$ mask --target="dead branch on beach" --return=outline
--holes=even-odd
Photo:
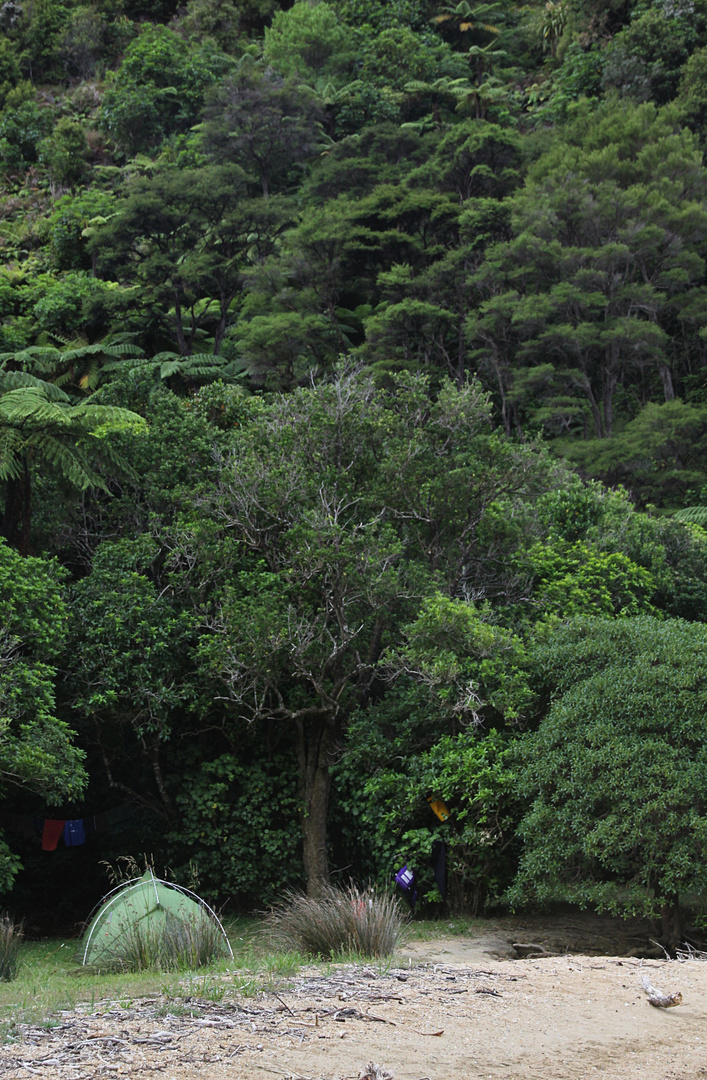
[[[652,986],[647,976],[643,976],[642,983],[643,988],[647,994],[649,1003],[654,1006],[660,1008],[668,1008],[680,1005],[682,1002],[682,994],[678,992],[668,995]]]

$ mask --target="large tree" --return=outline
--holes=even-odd
[[[219,488],[209,507],[247,560],[223,595],[202,650],[239,716],[254,722],[269,719],[295,725],[305,864],[309,891],[316,892],[327,879],[327,818],[332,766],[351,710],[368,699],[383,650],[396,641],[402,624],[416,611],[423,596],[436,589],[467,598],[487,595],[509,599],[520,586],[507,566],[508,549],[518,542],[528,501],[552,481],[550,466],[535,450],[511,445],[490,431],[487,399],[477,386],[444,384],[435,401],[423,380],[399,379],[391,392],[378,391],[369,375],[348,369],[330,383],[277,398],[234,441],[232,452],[223,460]],[[505,519],[518,518],[517,531]]]
[[[235,320],[247,273],[271,252],[288,218],[288,207],[278,199],[255,199],[248,197],[248,177],[238,165],[215,165],[192,169],[166,168],[149,177],[138,177],[129,187],[111,219],[95,232],[91,242],[101,273],[119,279],[128,289],[130,307],[142,313],[142,324],[151,324],[175,341],[182,356],[210,351],[218,356],[226,331]]]

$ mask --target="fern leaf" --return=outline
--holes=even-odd
[[[694,506],[682,508],[673,514],[673,518],[679,521],[703,526],[707,526],[707,506]]]

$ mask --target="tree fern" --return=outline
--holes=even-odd
[[[120,362],[110,361],[106,363],[104,370],[108,373],[120,369],[139,367],[153,372],[156,378],[165,381],[170,379],[177,380],[184,385],[204,384],[220,380],[226,382],[236,382],[244,379],[248,374],[242,361],[228,361],[209,353],[194,354],[186,356],[171,352],[162,352],[150,358],[134,358],[128,357]]]
[[[31,346],[26,349],[0,355],[0,371],[21,371],[60,386],[72,388],[79,393],[89,392],[96,389],[103,380],[103,373],[109,360],[114,363],[124,358],[142,356],[142,351],[122,335],[117,340],[111,338],[97,343],[89,344],[66,342],[66,347],[62,349],[52,346]]]
[[[672,515],[675,520],[707,527],[707,506],[693,506],[683,508]]]
[[[2,525],[3,534],[24,553],[28,551],[32,470],[37,469],[55,472],[76,488],[85,489],[92,486],[106,489],[106,482],[100,471],[102,464],[127,474],[131,471],[105,438],[110,432],[145,429],[145,421],[135,413],[117,406],[99,405],[87,400],[77,401],[55,384],[25,370],[4,370],[0,365],[0,480],[5,482],[5,508]]]

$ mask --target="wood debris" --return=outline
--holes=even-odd
[[[424,998],[448,1008],[469,1007],[471,994],[488,995],[489,1002],[501,995],[495,987],[523,976],[469,968],[422,964],[379,972],[346,964],[331,973],[308,968],[275,989],[265,989],[252,1000],[237,996],[239,973],[232,974],[232,996],[213,1001],[187,994],[130,1001],[104,1001],[96,1005],[80,1004],[72,1011],[62,1011],[47,1024],[17,1023],[14,1030],[16,1041],[0,1047],[0,1076],[9,1080],[94,1080],[119,1074],[121,1080],[159,1080],[185,1073],[210,1075],[214,1066],[228,1071],[242,1055],[258,1057],[266,1046],[281,1045],[278,1040],[306,1042],[346,1034],[345,1025],[381,1024],[405,1030],[407,1006]],[[381,1080],[391,1077],[384,1067],[371,1062],[361,1076]],[[426,1036],[442,1036],[442,1030],[419,1031]],[[274,1072],[265,1061],[260,1068]],[[344,1080],[356,1080],[356,1072]]]
[[[642,986],[648,996],[649,1003],[655,1007],[662,1008],[668,1008],[677,1006],[682,1003],[682,994],[678,992],[668,995],[657,989],[651,984],[647,976],[644,976],[642,980]]]
[[[359,1076],[359,1080],[393,1080],[393,1076],[389,1071],[378,1064],[370,1063],[364,1067]]]

